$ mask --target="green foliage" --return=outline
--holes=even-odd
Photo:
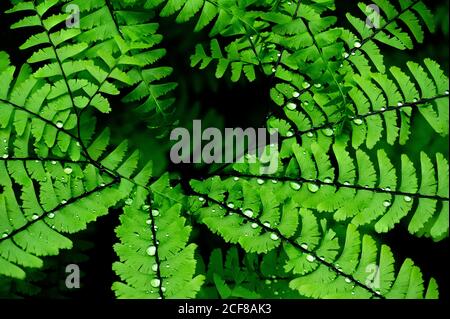
[[[12,8],[7,11],[16,20],[11,29],[24,29],[26,40],[20,47],[28,57],[21,67],[13,66],[7,53],[0,53],[0,296],[15,297],[38,295],[47,268],[62,266],[54,261],[62,251],[73,248],[74,235],[105,214],[119,213],[114,249],[118,260],[111,265],[118,278],[111,286],[117,298],[408,298],[439,298],[438,282],[408,258],[401,261],[384,241],[384,235],[405,227],[411,236],[436,242],[448,239],[449,225],[448,146],[411,152],[408,148],[420,128],[435,138],[449,139],[449,81],[440,64],[429,57],[417,62],[409,58],[404,65],[389,64],[383,52],[388,49],[407,52],[425,41],[428,33],[436,30],[433,13],[421,0],[373,0],[381,11],[377,28],[368,27],[366,19],[374,16],[365,3],[356,4],[369,17],[346,14],[347,21],[340,21],[334,0],[287,1],[273,0],[12,0]],[[180,23],[193,22],[194,31],[203,32],[209,39],[192,45],[191,66],[206,69],[214,64],[214,77],[237,82],[266,81],[271,111],[266,115],[268,132],[279,131],[282,143],[268,147],[278,148],[278,169],[273,175],[260,175],[262,163],[249,161],[213,169],[201,177],[191,174],[188,180],[174,172],[153,173],[153,164],[137,150],[130,150],[129,141],[111,137],[115,128],[103,123],[108,113],[124,115],[131,110],[148,127],[157,129],[159,135],[186,120],[182,117],[196,108],[174,110],[176,89],[172,67],[158,65],[167,53],[157,21],[162,17]],[[73,7],[80,9],[80,28],[66,26]],[[220,242],[220,247],[201,245],[205,225],[209,236]],[[151,152],[167,150],[166,141],[161,140],[162,147]]]

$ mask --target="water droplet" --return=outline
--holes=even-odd
[[[273,179],[272,182],[273,184],[277,184],[279,182],[277,180]]]
[[[379,110],[383,112],[386,111],[386,108],[383,107]]]
[[[141,207],[143,208],[141,209],[146,211],[150,209],[150,206],[148,205],[144,205]]]
[[[354,52],[352,52],[351,55],[354,56],[357,54]]]
[[[354,47],[359,48],[363,45],[361,43],[357,41],[357,42],[354,43]]]
[[[324,135],[329,137],[334,135],[334,130],[330,128],[327,128],[323,130]]]
[[[236,206],[232,203],[230,203],[226,205],[228,206],[228,207],[232,209]]]
[[[63,205],[67,204],[67,201],[66,200],[62,200],[61,203]]]
[[[343,55],[344,58],[346,59],[350,56],[349,53],[345,52]]]
[[[278,235],[274,233],[273,232],[270,236],[271,239],[275,241],[279,239]]]
[[[311,138],[315,135],[311,132],[308,132],[307,135],[307,137]]]
[[[49,213],[48,216],[51,220],[52,219],[55,217],[55,214],[53,213]]]
[[[267,280],[269,279],[265,280],[265,282],[268,286],[269,285],[272,283],[271,280]]]
[[[308,245],[305,243],[303,243],[299,246],[302,246],[300,247],[306,250],[308,249]]]
[[[447,90],[443,93],[445,93],[445,95],[449,95],[449,91]]]
[[[164,292],[166,291],[166,288],[165,287],[161,287],[161,291]]]
[[[133,199],[129,198],[125,201],[125,204],[129,206],[130,205],[132,205],[133,201]]]
[[[32,217],[33,220],[37,220],[39,217],[40,216],[36,214],[35,213]]]
[[[404,196],[404,200],[407,202],[411,202],[412,200],[413,199],[409,196]]]
[[[158,269],[158,264],[153,264],[151,270],[152,268],[152,271],[156,272]]]
[[[254,217],[253,216],[253,211],[248,209],[247,211],[246,209],[243,213],[244,215],[250,218]]]
[[[153,220],[150,219],[146,220],[146,224],[149,225],[153,224],[152,223],[152,221]]]
[[[288,131],[286,134],[287,137],[291,137],[295,134],[291,131]]]
[[[391,202],[389,201],[384,201],[383,204],[384,207],[388,207],[391,206]]]
[[[359,118],[355,118],[353,122],[357,125],[358,125],[358,126],[363,124],[363,120]]]
[[[319,190],[319,186],[316,184],[310,184],[312,183],[308,184],[308,190],[313,193],[315,193]]]
[[[317,83],[313,85],[317,88],[321,88],[322,86],[322,84],[318,83]]]
[[[303,82],[302,87],[305,89],[311,88],[309,87],[311,86],[310,83],[306,82]]]
[[[291,102],[287,104],[287,107],[288,109],[293,111],[294,110],[297,108],[297,105],[294,103]]]
[[[307,261],[312,262],[314,262],[316,258],[315,257],[311,255],[307,255],[306,257]]]
[[[8,232],[7,234],[6,232],[2,234],[2,238],[4,238],[8,237]]]
[[[63,123],[59,121],[56,123],[57,128],[61,129],[62,127],[63,129]]]
[[[253,223],[252,222],[251,227],[254,229],[258,228],[258,224],[257,223]]]
[[[300,184],[295,182],[291,182],[290,185],[290,186],[292,189],[297,191],[300,190],[301,186]]]
[[[414,103],[417,103],[418,101],[417,97],[416,99],[415,97],[413,100]]]
[[[350,186],[351,185],[350,182],[346,181],[344,183],[345,186]]]
[[[272,227],[271,226],[269,222],[264,222],[263,225],[268,228]]]
[[[277,56],[280,57],[281,57],[281,53],[278,53]]]
[[[296,91],[295,92],[294,91],[292,95],[294,98],[298,98],[300,95],[300,93]]]
[[[205,200],[205,198],[201,197],[200,197],[197,199],[201,202],[204,202]]]
[[[6,159],[10,156],[8,154],[4,154],[2,157],[4,159]]]
[[[324,181],[325,183],[329,184],[333,182],[332,179],[327,177],[327,178],[324,179]]]
[[[399,102],[397,103],[398,107],[404,106],[403,105],[403,103],[401,102]]]
[[[68,175],[70,175],[73,171],[73,169],[69,167],[68,167],[64,169],[64,173]]]
[[[349,278],[347,276],[345,279],[345,282],[350,283],[353,281]]]
[[[276,68],[272,68],[272,72],[275,73],[276,72]]]
[[[146,251],[148,255],[153,256],[156,254],[156,248],[155,246],[151,246],[149,247],[148,247],[147,251]]]
[[[234,177],[233,180],[235,181],[239,181],[239,177]]]
[[[262,179],[257,179],[257,183],[260,185],[264,184],[264,180]]]
[[[152,215],[155,217],[159,216],[159,211],[155,209],[156,210],[152,210]]]
[[[58,163],[55,161],[51,161],[51,162],[52,165],[56,165]]]
[[[161,283],[162,282],[158,279],[155,279],[151,280],[151,286],[155,288],[159,287]]]

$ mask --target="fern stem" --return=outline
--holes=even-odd
[[[89,164],[92,162],[83,160],[81,161],[77,161],[68,159],[54,158],[41,158],[37,157],[17,158],[10,158],[12,157],[4,158],[0,157],[0,161],[8,162],[9,161],[19,161],[26,162],[30,161],[49,162],[59,162],[63,163],[80,164]]]
[[[63,128],[59,128],[56,124],[49,120],[31,111],[24,107],[3,99],[0,99],[0,102],[7,104],[8,104],[14,108],[16,108],[29,114],[35,117],[49,125],[57,129],[58,131],[68,135],[69,136],[73,139],[79,142],[79,138],[73,134]]]
[[[256,179],[261,179],[266,181],[273,180],[281,182],[297,182],[304,183],[317,184],[323,186],[332,186],[336,188],[343,188],[354,189],[360,191],[366,191],[376,193],[382,193],[389,194],[395,196],[408,196],[413,198],[417,198],[430,199],[440,201],[449,201],[449,198],[436,195],[423,194],[417,193],[411,193],[394,190],[389,190],[381,188],[377,188],[367,187],[359,185],[350,185],[342,183],[335,181],[331,182],[327,182],[317,179],[308,179],[300,177],[295,178],[282,176],[284,177],[262,175],[240,174],[239,173],[239,177],[243,178]],[[220,173],[222,174],[216,174],[213,176],[218,176],[222,178],[231,178],[237,176],[232,174]]]
[[[15,229],[10,233],[0,238],[0,243],[7,240],[24,231],[36,223],[42,220],[48,216],[48,214],[57,212],[57,211],[62,209],[67,206],[80,200],[96,193],[104,189],[106,189],[118,183],[120,181],[115,179],[104,186],[100,186],[77,197],[74,197],[68,200],[63,204],[62,203],[57,206],[51,210],[43,213],[42,215],[37,218],[27,222],[27,223],[22,226]],[[25,214],[20,207],[22,215],[25,216]]]
[[[382,27],[378,28],[368,37],[362,40],[361,45],[360,47],[355,47],[351,49],[348,57],[344,58],[344,60],[349,60],[352,55],[352,53],[354,53],[358,51],[361,51],[363,46],[368,42],[372,40],[377,34],[385,30],[388,26],[397,21],[400,17],[402,15],[408,11],[413,7],[420,2],[420,0],[416,0],[402,10],[394,17],[390,20]]]
[[[155,227],[155,222],[156,224],[155,218],[152,213],[152,199],[150,194],[149,197],[149,203],[150,207],[149,211],[149,215],[151,222],[150,229],[151,227],[152,239],[152,245],[156,248],[154,257],[157,265],[158,266],[156,270],[156,276],[160,283],[158,289],[161,299],[165,298],[164,294],[162,290],[163,285],[163,281],[160,270],[161,262],[159,255],[159,243],[157,239],[157,235]]]
[[[275,71],[272,75],[271,78],[272,81],[274,79],[277,71],[282,59],[285,50],[284,46],[281,50],[276,63],[274,67]],[[297,5],[293,16],[292,19],[293,20],[297,19],[299,13],[299,9],[301,4],[301,0],[297,1]]]
[[[394,111],[398,111],[404,108],[412,108],[427,107],[427,104],[441,98],[449,98],[449,96],[445,94],[441,94],[434,97],[428,98],[424,98],[416,102],[409,102],[405,103],[401,106],[388,106],[383,110],[378,110],[363,114],[359,115],[351,116],[350,119],[353,120],[358,119],[362,119],[373,116],[380,115],[385,113]],[[344,117],[338,121],[334,122],[325,123],[319,126],[313,127],[310,129],[302,131],[296,129],[296,125],[293,126],[295,136],[301,136],[308,133],[313,133],[326,128],[338,126],[349,120],[345,117]],[[282,137],[282,139],[287,139],[287,137]]]
[[[47,37],[50,45],[55,56],[57,63],[59,67],[71,102],[73,111],[77,119],[77,125],[78,141],[84,152],[86,157],[92,160],[82,139],[80,133],[81,129],[80,128],[80,118],[79,113],[75,104],[74,96],[69,84],[69,80],[67,75],[64,70],[62,61],[59,56],[57,48],[50,35],[50,31],[46,28],[42,21],[43,21],[43,16],[39,14],[39,13],[36,7],[35,0],[33,0],[33,4],[34,10],[39,19],[39,22]]]

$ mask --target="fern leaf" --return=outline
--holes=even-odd
[[[130,200],[121,217],[121,224],[116,231],[121,242],[115,245],[115,249],[121,261],[114,264],[113,268],[123,281],[114,283],[113,289],[119,298],[194,298],[205,278],[201,275],[195,275],[196,263],[194,256],[196,246],[188,243],[191,227],[186,225],[186,220],[181,215],[183,195],[176,189],[169,188],[167,176],[164,176],[148,188],[138,187],[136,196]],[[177,228],[177,232],[172,231]]]

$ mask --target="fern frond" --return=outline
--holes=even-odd
[[[161,178],[148,188],[138,187],[135,196],[130,199],[121,216],[121,224],[116,231],[121,242],[114,247],[121,261],[112,266],[123,282],[115,282],[112,286],[118,298],[194,298],[205,279],[202,275],[195,275],[196,265],[194,254],[196,246],[188,243],[192,227],[186,225],[186,220],[181,215],[183,196],[179,190],[169,186],[168,175]]]
[[[286,138],[295,136],[307,144],[317,139],[322,145],[326,138],[332,139],[337,133],[344,129],[351,132],[353,145],[355,149],[365,143],[370,150],[380,141],[384,133],[388,143],[392,145],[398,140],[403,145],[409,140],[411,121],[418,110],[436,132],[443,136],[448,136],[448,111],[449,107],[448,80],[437,63],[429,59],[424,59],[426,70],[421,66],[412,62],[407,63],[412,77],[407,75],[397,67],[390,68],[392,79],[388,75],[379,73],[373,74],[371,80],[358,75],[353,75],[349,82],[351,89],[348,93],[349,99],[352,103],[348,105],[348,111],[344,114],[325,97],[320,94],[325,90],[321,87],[308,88],[302,85],[302,77],[292,78],[290,83],[279,83],[271,91],[272,100],[279,106],[283,107],[283,112],[277,112],[268,122],[269,128],[278,128]]]
[[[83,1],[75,0],[70,2],[79,6],[83,16],[80,22],[83,31],[75,40],[91,44],[86,56],[94,58],[98,56],[98,52],[106,53],[109,61],[102,57],[110,68],[109,72],[119,72],[126,79],[135,87],[121,100],[126,103],[132,103],[137,106],[137,111],[141,113],[157,112],[159,114],[165,114],[175,101],[167,95],[176,88],[177,84],[172,82],[164,83],[160,82],[171,75],[173,68],[152,66],[165,55],[166,50],[161,48],[153,48],[162,41],[162,36],[156,33],[159,24],[148,21],[154,16],[153,11],[147,10],[144,15],[141,8],[129,4],[114,0],[92,1]]]
[[[433,278],[430,282],[428,292],[424,294],[424,283],[420,269],[407,259],[396,276],[394,270],[394,258],[389,248],[384,245],[379,249],[373,239],[366,235],[362,236],[355,226],[351,224],[347,227],[345,244],[341,244],[335,230],[329,228],[325,219],[319,219],[313,211],[298,206],[287,190],[289,186],[267,182],[264,187],[257,186],[248,180],[231,178],[224,180],[215,177],[205,181],[191,181],[192,191],[195,196],[191,198],[191,210],[198,220],[207,225],[209,229],[223,237],[227,242],[239,244],[247,252],[266,253],[275,249],[283,249],[287,256],[284,268],[286,272],[291,273],[297,277],[291,281],[289,286],[305,297],[324,298],[344,297],[349,298],[422,298],[436,295],[436,284]],[[366,272],[369,267],[375,267],[380,280],[375,283],[371,282]],[[280,193],[279,187],[285,188]]]
[[[231,80],[236,83],[241,77],[243,72],[247,79],[251,82],[256,79],[256,69],[260,63],[268,62],[266,61],[259,61],[252,51],[248,46],[248,42],[244,38],[244,41],[238,40],[234,42],[226,47],[226,55],[224,56],[216,38],[211,41],[211,56],[207,55],[202,45],[198,43],[195,53],[191,57],[191,66],[194,67],[200,64],[200,69],[206,68],[212,61],[217,60],[217,66],[215,76],[218,78],[222,78],[227,71],[227,70],[231,69]]]
[[[348,59],[358,69],[361,74],[367,74],[367,70],[371,71],[366,56],[371,61],[378,71],[384,73],[385,69],[383,62],[383,58],[377,43],[384,44],[402,50],[413,48],[413,36],[418,43],[422,43],[424,39],[424,25],[432,33],[435,29],[434,20],[431,12],[423,2],[419,0],[399,0],[397,5],[393,5],[388,1],[381,0],[373,2],[380,10],[380,15],[372,11],[366,4],[361,3],[357,6],[367,15],[369,19],[379,19],[379,26],[368,27],[367,22],[353,16],[347,12],[347,18],[358,33],[360,38],[347,31],[343,37],[349,47],[349,51],[345,55],[345,59]],[[370,24],[375,24],[372,20]]]
[[[31,76],[29,67],[24,66],[13,83],[15,68],[8,65],[7,56],[0,54],[5,70],[0,70],[0,78],[3,85],[0,100],[1,117],[0,136],[2,147],[0,163],[0,203],[2,214],[0,214],[0,226],[2,233],[0,240],[0,274],[15,278],[23,279],[25,275],[24,268],[39,268],[43,266],[42,256],[56,255],[61,249],[72,248],[72,243],[64,234],[77,232],[85,228],[88,223],[107,213],[109,208],[131,193],[134,184],[140,180],[132,175],[138,165],[139,154],[135,152],[127,157],[127,143],[124,142],[111,152],[107,151],[109,143],[109,135],[107,130],[91,143],[93,129],[81,122],[84,133],[83,141],[69,131],[70,127],[64,126],[62,121],[55,121],[54,116],[59,119],[58,110],[53,109],[54,105],[45,103],[50,90],[50,85]],[[72,127],[78,126],[76,119],[72,119]],[[81,150],[81,144],[88,145],[85,150]],[[68,117],[71,112],[64,112]]]
[[[411,234],[430,237],[437,241],[447,237],[449,228],[446,211],[449,202],[448,187],[448,161],[438,152],[435,165],[425,153],[421,153],[421,169],[419,174],[411,160],[405,155],[401,155],[401,167],[396,168],[383,150],[377,151],[378,171],[368,155],[361,150],[357,150],[353,156],[346,149],[347,143],[340,138],[329,150],[315,143],[301,147],[294,142],[284,143],[280,153],[279,171],[271,177],[259,176],[260,166],[251,164],[234,164],[235,173],[217,174],[222,177],[237,176],[247,179],[255,184],[257,180],[263,183],[270,180],[283,183],[279,185],[261,185],[260,188],[273,188],[280,192],[289,191],[293,201],[302,207],[332,213],[335,221],[349,220],[356,225],[372,224],[375,230],[381,233],[388,232],[403,219],[408,218],[408,228]],[[337,169],[331,165],[331,160],[336,161]],[[284,185],[291,185],[290,189]]]

